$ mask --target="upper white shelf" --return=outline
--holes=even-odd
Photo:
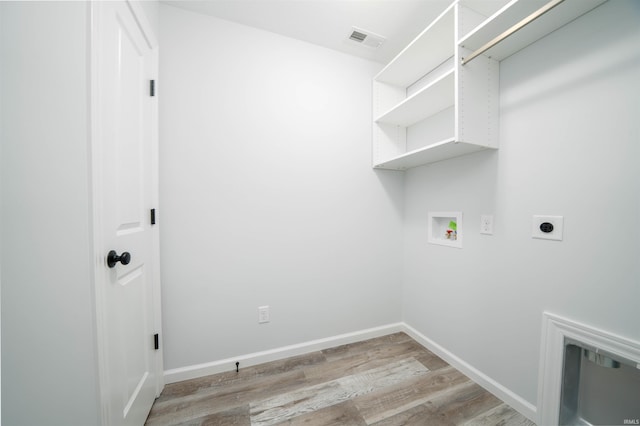
[[[403,87],[407,87],[454,55],[455,44],[447,41],[455,38],[454,13],[454,3],[440,15],[415,39],[373,78],[377,81]]]
[[[498,60],[502,60],[529,45],[548,34],[568,23],[606,1],[607,0],[566,0],[551,10],[488,50],[484,54]],[[458,41],[458,44],[473,51],[478,49],[488,42],[545,5],[550,0],[512,0],[488,18],[474,30]]]
[[[387,123],[407,127],[412,125],[445,109],[454,105],[454,84],[454,68],[450,71],[408,98],[376,119],[375,121],[379,123]]]

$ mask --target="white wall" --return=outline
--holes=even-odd
[[[267,32],[163,5],[161,9],[160,112],[161,244],[163,287],[163,318],[165,369],[172,369],[389,324],[400,320],[402,225],[402,174],[375,173],[370,163],[371,78],[381,65]],[[257,306],[271,306],[271,323],[257,324]]]
[[[0,167],[2,204],[1,242],[2,276],[2,423],[6,425],[90,425],[98,423],[97,385],[94,325],[89,214],[88,129],[88,6],[79,2],[0,2],[0,60],[2,69],[0,81],[2,163]]]
[[[500,149],[413,169],[405,174],[405,270],[403,294],[403,319],[417,330],[535,406],[536,400],[542,311],[551,312],[640,341],[638,305],[640,298],[640,229],[634,221],[640,219],[640,49],[640,9],[636,0],[613,0],[501,63],[501,122]],[[458,249],[426,244],[427,211],[460,210],[464,212],[464,249]],[[533,214],[564,215],[564,242],[531,239],[531,223]],[[494,214],[494,236],[479,235],[480,214]]]

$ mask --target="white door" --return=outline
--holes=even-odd
[[[150,211],[154,206],[157,182],[155,171],[157,108],[150,92],[150,81],[154,79],[156,55],[148,34],[142,28],[131,4],[123,1],[93,3],[93,58],[94,156],[94,185],[96,217],[96,246],[102,257],[96,272],[98,324],[98,342],[103,423],[110,425],[143,425],[161,385],[162,368],[153,336],[158,332],[159,300],[158,248],[157,226],[152,225]]]

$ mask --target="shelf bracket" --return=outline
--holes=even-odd
[[[461,59],[461,65],[465,65],[475,58],[510,36],[512,35],[527,25],[540,17],[564,1],[565,0],[553,0],[548,3],[499,35],[466,57]]]

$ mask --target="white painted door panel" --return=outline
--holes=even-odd
[[[143,425],[156,395],[157,363],[153,345],[154,323],[154,267],[157,239],[153,237],[149,216],[154,194],[152,114],[155,110],[149,92],[149,82],[152,77],[154,55],[128,3],[121,1],[110,2],[95,2],[94,7],[98,53],[95,65],[97,108],[96,132],[97,140],[95,157],[99,169],[97,187],[99,200],[101,244],[105,259],[108,252],[113,249],[119,254],[129,252],[132,260],[126,265],[118,263],[110,269],[104,261],[103,267],[105,276],[97,295],[102,307],[100,347],[104,422],[110,425]]]

